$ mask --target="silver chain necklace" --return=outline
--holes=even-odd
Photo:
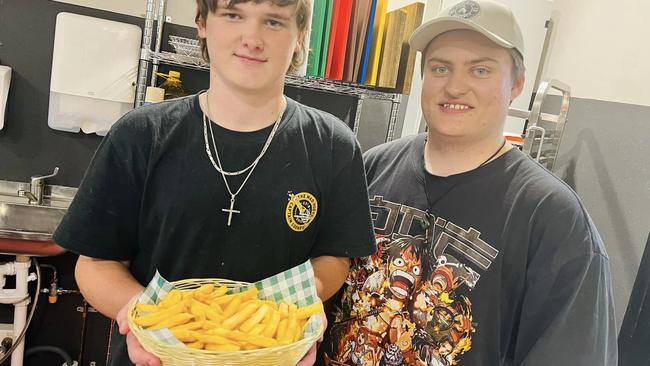
[[[234,172],[228,172],[224,169],[219,156],[217,147],[212,128],[212,124],[209,117],[203,112],[204,132],[204,136],[206,152],[213,166],[221,175],[225,185],[231,197],[230,202],[230,207],[221,210],[228,213],[227,227],[231,225],[232,217],[234,213],[238,214],[242,212],[234,209],[236,197],[241,191],[259,162],[266,152],[275,134],[286,109],[286,100],[283,96],[282,107],[277,119],[260,153],[252,163],[246,168],[242,170]],[[226,176],[240,175],[247,171],[249,171],[240,187],[233,193],[228,183]],[[216,162],[212,155],[208,138],[208,129],[209,127],[216,158]],[[208,115],[211,115],[209,104],[209,90],[206,94],[206,106]]]

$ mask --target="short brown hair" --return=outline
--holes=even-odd
[[[254,2],[256,4],[267,2],[280,7],[296,5],[296,23],[301,39],[303,43],[305,39],[305,34],[308,30],[308,24],[311,17],[311,0],[226,0],[228,4],[227,7],[232,7],[240,3]],[[217,11],[219,0],[197,0],[197,13],[195,18],[195,22],[205,22],[208,16],[208,12],[213,13]],[[288,73],[295,73],[305,61],[308,47],[308,45],[302,44],[302,52],[294,54]],[[202,52],[203,58],[209,62],[210,60],[206,42],[204,38],[199,38],[199,42]]]

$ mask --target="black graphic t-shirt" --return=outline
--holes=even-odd
[[[361,150],[349,128],[333,116],[288,99],[285,114],[267,151],[237,196],[233,206],[222,176],[214,168],[206,153],[203,119],[198,97],[196,95],[136,109],[118,121],[101,143],[68,212],[54,236],[55,241],[69,250],[90,257],[130,262],[130,270],[141,284],[146,285],[157,271],[169,281],[191,278],[220,278],[253,282],[278,273],[318,256],[358,257],[372,254],[375,250]],[[213,129],[221,161],[228,172],[244,169],[259,155],[272,127],[253,132],[236,132],[214,125]],[[129,365],[123,336],[114,331],[111,365]],[[227,178],[232,191],[236,192],[244,181],[246,174]],[[239,211],[232,214],[231,225],[227,226],[230,210]]]
[[[401,365],[434,366],[461,365],[595,365],[610,366],[616,364],[616,337],[609,263],[600,237],[575,193],[561,181],[515,148],[476,170],[447,177],[432,176],[423,169],[424,134],[402,139],[370,150],[364,155],[368,180],[372,215],[378,247],[377,254],[355,260],[336,312],[324,361],[328,365],[396,366]]]

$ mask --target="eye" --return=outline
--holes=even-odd
[[[473,70],[474,75],[475,75],[479,77],[484,77],[489,75],[490,74],[490,70],[488,68],[482,67],[478,67],[474,69]]]
[[[283,26],[285,24],[277,20],[271,19],[267,21],[267,25],[268,25],[273,28],[279,28]]]
[[[415,275],[419,275],[421,270],[419,266],[414,266],[412,269],[412,270]]]
[[[233,13],[223,13],[222,16],[227,19],[230,20],[235,20],[240,19],[240,18],[239,14]]]
[[[405,265],[405,261],[401,258],[395,258],[393,261],[393,263],[395,266],[402,267]]]
[[[432,68],[432,72],[436,74],[440,74],[443,75],[448,73],[449,72],[449,68],[446,66],[435,66]]]

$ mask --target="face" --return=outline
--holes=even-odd
[[[422,108],[430,133],[439,136],[469,142],[493,141],[501,136],[509,105],[521,92],[524,82],[523,78],[513,81],[511,73],[513,62],[507,50],[477,32],[466,30],[456,30],[441,34],[430,43],[425,51],[425,62],[423,71]]]
[[[199,20],[197,24],[199,37],[206,39],[210,60],[211,68],[218,84],[237,89],[256,91],[282,87],[285,74],[289,67],[294,54],[301,51],[301,36],[297,28],[295,14],[296,6],[277,6],[268,1],[257,4],[252,2],[241,3],[229,8],[226,1],[220,1],[215,13],[209,13],[205,22]]]
[[[389,264],[390,290],[398,299],[406,299],[420,283],[421,275],[421,262],[411,248],[410,246],[408,249],[404,250],[396,256],[392,258]]]

